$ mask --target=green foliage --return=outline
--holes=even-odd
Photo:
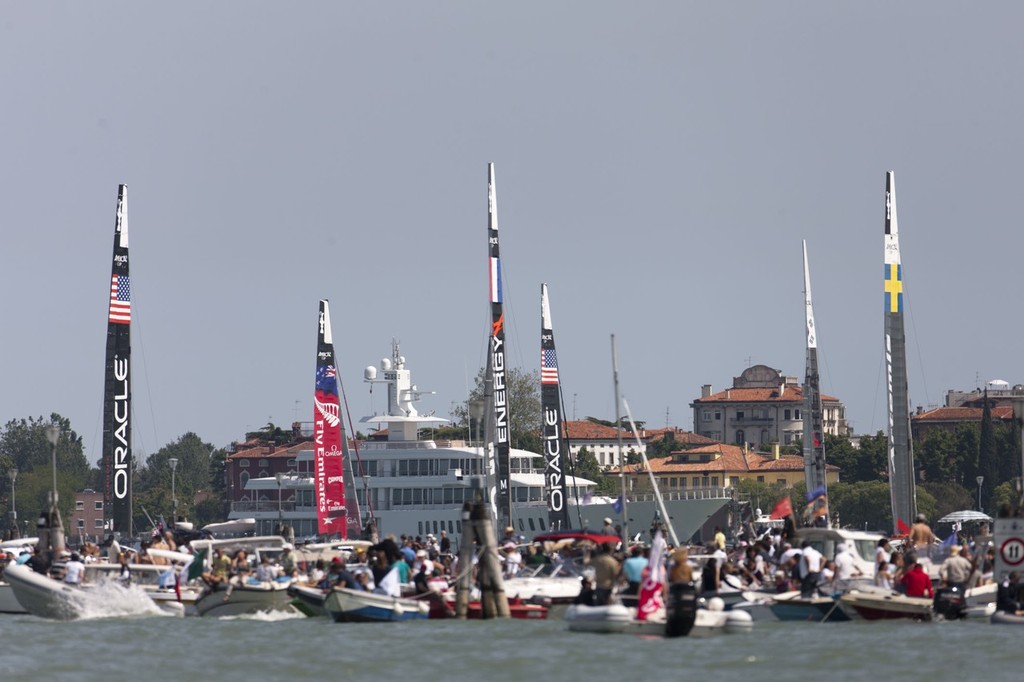
[[[890,488],[887,482],[880,481],[865,481],[853,483],[839,483],[828,486],[830,511],[833,519],[838,519],[843,527],[872,530],[890,533],[894,527],[892,518]],[[917,504],[919,513],[925,514],[933,523],[936,518],[937,508],[936,499],[924,488],[917,487]],[[908,525],[913,521],[905,520]]]
[[[171,458],[177,458],[177,465],[174,474],[174,495],[178,501],[178,512],[180,516],[193,517],[195,512],[194,500],[197,493],[212,491],[214,484],[211,474],[211,470],[215,449],[212,444],[204,443],[196,433],[189,432],[150,456],[144,466],[138,468],[134,492],[141,516],[136,518],[138,527],[145,527],[149,524],[141,510],[142,505],[154,519],[162,513],[169,522],[173,517],[172,479]]]
[[[600,495],[609,495],[614,496],[621,493],[619,479],[605,474],[594,455],[585,447],[580,449],[575,461],[575,471],[573,475],[596,482],[596,493]]]
[[[57,485],[59,508],[63,518],[70,518],[75,492],[88,486],[94,475],[84,454],[81,437],[71,428],[69,420],[53,412],[47,420],[42,417],[9,421],[0,433],[0,462],[7,485],[0,488],[5,490],[3,500],[10,509],[9,473],[15,468],[18,472],[16,480],[16,500],[19,520],[32,519],[49,506],[49,492],[53,486],[53,470],[51,446],[46,437],[46,428],[51,425],[58,428],[59,436],[56,451]]]
[[[540,389],[540,379],[538,371],[529,372],[515,368],[508,368],[505,377],[509,412],[510,430],[510,443],[513,447],[540,453],[541,410]],[[459,425],[467,428],[471,426],[475,438],[483,432],[482,426],[474,416],[471,407],[475,403],[484,406],[484,387],[486,368],[481,368],[475,379],[475,384],[468,399],[462,404],[453,406],[452,415]],[[481,421],[487,420],[486,414]]]
[[[956,483],[950,482],[943,482],[927,481],[917,486],[919,506],[920,507],[921,493],[922,489],[933,497],[936,504],[934,512],[929,518],[938,519],[952,512],[956,511],[973,509],[976,505],[976,499],[972,495],[971,491]],[[918,510],[927,515],[926,511],[920,509]]]
[[[874,436],[863,436],[860,441],[860,448],[855,448],[846,437],[825,435],[825,451],[827,463],[839,467],[841,480],[848,483],[887,480],[887,437],[880,431]]]
[[[786,496],[790,496],[796,510],[799,500],[793,496],[793,491],[777,483],[766,483],[748,479],[742,479],[733,487],[741,500],[749,500],[753,510],[759,509],[765,514],[770,513],[776,503]]]
[[[993,517],[1008,514],[1010,510],[1016,509],[1020,503],[1021,496],[1017,489],[1016,484],[1011,481],[1006,481],[995,488],[990,498],[992,501],[992,508],[986,507],[983,511]]]
[[[273,443],[277,445],[281,445],[292,441],[293,437],[292,431],[288,428],[287,430],[275,425],[269,421],[268,424],[259,430],[246,433],[244,438],[247,440],[258,439],[268,443]]]
[[[957,480],[956,475],[959,470],[956,446],[956,437],[954,433],[943,429],[934,429],[928,433],[923,442],[915,448],[915,465],[921,472],[925,481],[940,482]]]

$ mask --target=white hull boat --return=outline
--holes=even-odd
[[[290,604],[291,597],[288,593],[289,582],[283,581],[253,582],[235,585],[218,585],[216,589],[205,591],[194,604],[199,615],[217,617],[247,615],[261,612],[293,610]]]
[[[87,583],[83,585],[70,585],[58,580],[36,573],[27,566],[9,566],[4,572],[17,600],[26,612],[38,617],[56,620],[71,620],[86,617],[137,615],[165,615],[184,616],[184,606],[175,601],[156,602],[143,590],[124,587],[112,582]]]
[[[575,604],[568,607],[565,616],[569,630],[581,632],[610,633],[665,636],[666,631],[665,611],[661,611],[647,620],[641,621],[636,619],[636,610],[620,604],[613,604],[605,606],[594,606]],[[688,637],[704,637],[727,633],[748,632],[752,627],[752,620],[750,614],[740,611],[717,611],[701,608],[696,611],[696,619]]]
[[[372,592],[336,587],[328,594],[324,605],[326,610],[335,622],[384,622],[427,619],[429,612],[429,604],[425,601],[391,596]]]

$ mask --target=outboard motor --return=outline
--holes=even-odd
[[[936,615],[946,620],[954,620],[966,618],[967,614],[967,608],[966,599],[962,591],[957,587],[945,587],[936,590],[933,603],[933,607]]]
[[[668,598],[666,609],[667,614],[665,636],[670,637],[686,636],[690,633],[695,623],[698,606],[698,596],[696,588],[692,583],[671,583],[669,587]]]

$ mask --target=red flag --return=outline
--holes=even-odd
[[[770,514],[770,519],[781,519],[792,515],[792,508],[790,496],[786,496],[777,503]]]
[[[897,517],[897,528],[901,534],[909,534],[911,529],[907,526],[903,520]]]

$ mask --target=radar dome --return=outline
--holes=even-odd
[[[373,366],[367,366],[364,371],[364,379],[368,381],[372,381],[376,379],[377,373],[377,369]]]
[[[392,366],[391,360],[388,358],[383,358],[380,363],[382,370],[387,371],[391,370]]]

